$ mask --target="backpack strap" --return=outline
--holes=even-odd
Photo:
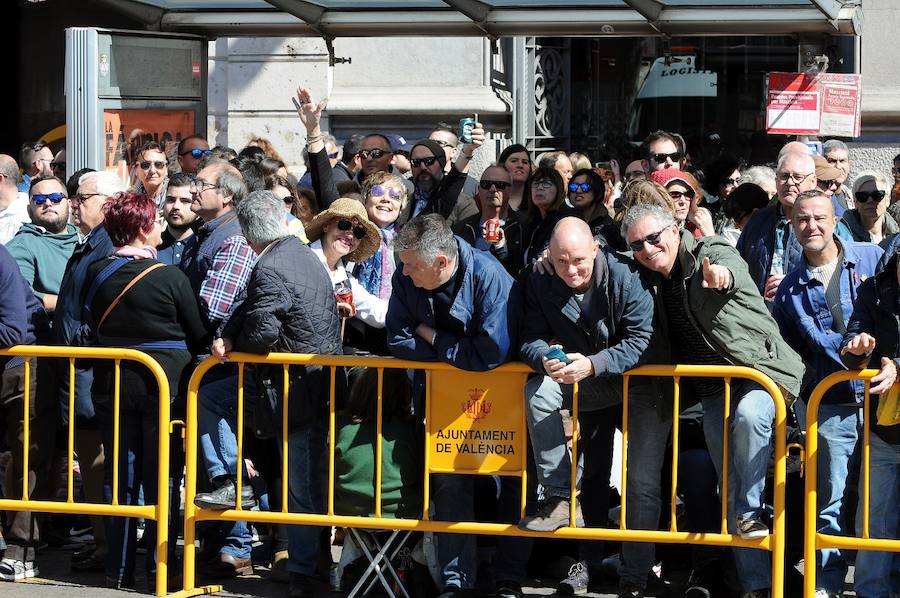
[[[129,290],[144,277],[154,270],[155,270],[166,265],[162,263],[156,263],[136,275],[115,298],[109,305],[96,325],[96,329],[98,330],[108,316],[128,290]]]

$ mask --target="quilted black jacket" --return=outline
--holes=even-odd
[[[256,353],[278,352],[324,354],[342,354],[339,318],[331,280],[312,250],[294,236],[288,236],[272,243],[255,264],[246,289],[246,298],[225,326],[223,336],[232,339],[237,351]],[[292,366],[291,371],[290,398],[292,426],[304,423],[312,416],[322,413],[321,408],[328,403],[328,372],[317,366]],[[271,379],[279,391],[282,383],[281,367],[275,366],[257,370],[257,379]]]

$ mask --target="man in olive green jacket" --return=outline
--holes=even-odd
[[[622,224],[622,233],[640,266],[654,296],[657,320],[664,329],[676,362],[701,365],[743,365],[762,371],[780,385],[789,400],[799,394],[804,368],[802,360],[784,341],[741,257],[731,245],[717,237],[694,238],[688,233],[680,231],[671,213],[658,206],[638,205],[627,212]],[[729,529],[744,538],[762,538],[770,533],[764,518],[765,479],[771,457],[775,409],[773,399],[767,391],[753,382],[741,380],[733,382],[729,456]],[[695,393],[702,403],[705,423],[704,432],[709,450],[721,479],[723,447],[724,380],[696,378],[692,380]],[[745,597],[766,596],[771,585],[766,552],[739,548],[735,553],[740,585]]]

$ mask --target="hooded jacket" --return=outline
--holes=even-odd
[[[6,246],[18,265],[23,276],[38,299],[42,300],[45,294],[58,295],[66,266],[78,243],[78,229],[69,223],[65,231],[60,233],[51,233],[42,227],[29,222],[21,227],[16,235]]]

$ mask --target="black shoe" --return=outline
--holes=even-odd
[[[521,586],[519,583],[511,581],[501,581],[496,583],[496,587],[494,594],[495,598],[523,598],[523,594]]]
[[[195,497],[194,502],[197,507],[213,510],[219,510],[232,509],[236,508],[236,485],[234,480],[227,479],[223,484],[211,492],[198,494]],[[254,497],[252,486],[248,483],[242,485],[241,498],[241,505],[243,509],[251,509],[255,507],[257,503]]]
[[[644,589],[629,583],[622,583],[619,588],[618,598],[644,598]]]
[[[313,577],[293,572],[290,575],[289,586],[287,596],[289,598],[314,598],[314,588]]]

